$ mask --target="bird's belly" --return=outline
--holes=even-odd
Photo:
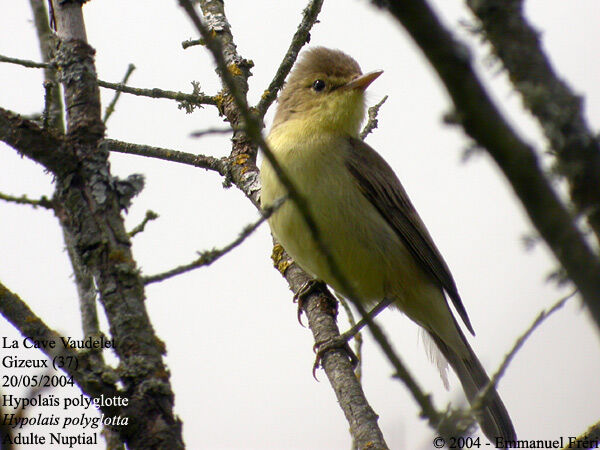
[[[349,174],[346,178],[335,177],[324,174],[311,180],[302,180],[297,183],[306,199],[313,219],[316,223],[322,241],[332,256],[335,264],[355,295],[364,302],[372,303],[390,296],[397,299],[412,297],[411,291],[421,283],[424,274],[398,236],[363,194]],[[351,293],[343,288],[343,283],[336,277],[325,256],[313,239],[313,235],[293,202],[288,200],[269,221],[275,237],[298,264],[313,276],[324,281],[337,291],[347,296]]]

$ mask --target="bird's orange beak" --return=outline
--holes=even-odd
[[[364,90],[377,78],[384,72],[380,70],[378,71],[374,71],[360,76],[354,79],[345,85],[344,88],[351,90],[355,89]]]

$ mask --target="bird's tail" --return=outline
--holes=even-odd
[[[469,402],[472,402],[477,395],[489,382],[489,378],[455,320],[455,325],[466,350],[460,355],[433,332],[427,331],[439,349],[456,373],[462,385]],[[485,406],[478,419],[481,429],[494,446],[499,438],[504,442],[516,440],[516,434],[510,417],[497,391],[493,389],[486,398]],[[502,445],[507,448],[507,443]]]

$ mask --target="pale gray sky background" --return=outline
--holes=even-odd
[[[342,49],[357,59],[364,71],[382,69],[386,72],[369,88],[371,104],[390,95],[379,116],[379,129],[367,139],[394,167],[453,272],[478,337],[470,340],[485,367],[491,373],[538,313],[567,292],[544,281],[556,264],[544,245],[526,253],[521,238],[533,230],[504,179],[485,154],[461,164],[461,156],[468,143],[460,129],[442,125],[442,115],[450,110],[450,100],[426,61],[397,24],[362,0],[326,0],[319,22],[313,29],[311,43]],[[270,266],[271,239],[265,225],[244,244],[211,266],[147,288],[147,307],[159,337],[166,341],[178,416],[183,420],[185,442],[192,449],[350,449],[348,426],[323,372],[318,383],[311,376],[313,340],[309,331],[296,323],[296,307],[282,277]],[[498,387],[521,439],[555,439],[580,433],[599,419],[600,340],[578,298],[542,325],[515,358]],[[134,254],[144,274],[152,274],[195,259],[196,251],[227,244],[258,214],[237,189],[223,190],[219,176],[199,169],[133,156],[112,154],[112,173],[122,176],[140,172],[146,176],[146,188],[134,202],[126,221],[132,229],[150,208],[161,216],[134,240]],[[202,46],[182,50],[181,41],[197,36],[177,2],[96,0],[83,6],[89,41],[96,51],[99,78],[118,83],[130,62],[138,68],[129,80],[132,86],[191,92],[191,80],[198,80],[204,93],[214,94],[221,88],[208,52]],[[80,336],[76,293],[57,220],[49,212],[0,202],[0,279],[53,327],[66,335]],[[533,0],[526,2],[526,14],[540,31],[544,46],[559,72],[577,93],[585,96],[587,117],[596,130],[600,124],[600,36],[596,25],[600,6],[597,0]],[[230,153],[228,137],[188,138],[191,131],[223,125],[213,106],[186,116],[174,102],[123,95],[106,131],[110,138],[220,157]],[[254,61],[249,97],[254,104],[270,81],[294,33],[306,1],[263,1],[227,0],[226,10],[240,54]],[[404,386],[391,378],[392,369],[368,336],[364,349],[364,389],[392,449],[430,449],[433,435]],[[427,360],[415,326],[399,313],[386,310],[379,318],[399,354],[440,409],[462,398],[461,386],[453,375],[450,392],[445,391],[435,367]],[[25,114],[40,113],[43,104],[42,71],[4,64],[0,66],[0,106]],[[52,178],[37,165],[0,143],[0,192],[33,197],[52,194]],[[0,55],[41,60],[28,2],[11,2],[0,17]],[[546,147],[538,127],[521,109],[519,96],[511,89],[498,66],[478,66],[497,101],[523,136],[542,153]],[[488,53],[458,22],[472,19],[460,0],[437,0],[433,3],[446,24],[462,36],[481,63]],[[0,318],[0,335],[19,337],[10,324]],[[112,99],[114,92],[101,89],[104,106]],[[30,415],[50,411],[30,409]],[[31,350],[26,357],[41,357]]]

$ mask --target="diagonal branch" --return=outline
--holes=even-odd
[[[582,98],[573,93],[564,81],[559,78],[550,61],[542,50],[539,33],[533,29],[523,14],[523,0],[466,0],[467,5],[481,22],[483,35],[492,45],[494,52],[501,60],[515,89],[521,94],[525,106],[539,121],[558,161],[557,169],[569,182],[571,197],[580,213],[588,216],[589,223],[600,242],[600,139],[590,128],[584,115]]]
[[[368,108],[368,120],[360,134],[360,139],[363,140],[375,129],[376,129],[378,125],[378,121],[377,117],[380,109],[383,104],[387,101],[388,97],[386,94],[378,103]]]
[[[471,64],[468,49],[461,43],[444,27],[424,0],[413,0],[405,2],[383,2],[373,0],[373,3],[386,9],[403,25],[427,57],[443,82],[452,99],[465,132],[489,152],[511,184],[532,222],[553,252],[581,293],[598,327],[600,327],[600,259],[590,248],[585,239],[574,224],[573,218],[560,200],[543,173],[534,150],[516,134],[496,107],[475,73]]]
[[[223,112],[235,130],[243,120],[245,135],[236,130],[231,158],[237,163],[232,165],[232,181],[258,206],[259,187],[257,178],[258,172],[255,163],[257,144],[272,164],[286,187],[291,201],[295,202],[307,222],[315,240],[329,262],[333,272],[338,274],[338,279],[343,280],[329,253],[323,245],[317,230],[305,204],[290,181],[285,175],[269,150],[260,131],[262,126],[257,117],[251,113],[246,102],[247,76],[239,67],[240,58],[235,51],[235,47],[224,13],[222,1],[201,0],[200,3],[208,24],[216,23],[218,30],[214,28],[212,33],[199,18],[189,0],[180,0],[181,6],[185,9],[216,61],[217,69],[226,90]],[[368,445],[372,448],[388,448],[377,424],[377,417],[367,402],[361,387],[353,373],[350,363],[342,350],[335,350],[324,354],[323,365],[351,427],[351,431],[356,443],[361,447]],[[317,341],[340,335],[330,305],[336,301],[329,294],[322,291],[308,296],[305,303],[310,326]],[[288,282],[293,291],[297,292],[310,278],[294,264],[284,252],[280,252],[276,262],[277,266]],[[348,284],[341,282],[342,287]]]
[[[155,220],[159,218],[159,215],[153,211],[151,210],[147,210],[144,218],[140,224],[139,224],[131,230],[128,234],[130,238],[132,238],[138,234],[144,231],[146,226],[150,221]]]
[[[318,15],[322,9],[323,0],[312,0],[306,7],[303,12],[303,17],[284,57],[273,79],[263,94],[256,108],[262,118],[276,98],[278,93],[297,58],[299,52],[304,45],[310,41],[310,31],[317,20]]]
[[[490,393],[494,390],[500,379],[504,374],[508,366],[514,357],[534,331],[550,316],[565,305],[565,303],[575,295],[578,291],[573,292],[562,298],[555,303],[547,310],[541,311],[537,317],[522,335],[517,339],[512,348],[505,356],[500,366],[493,375],[485,387],[478,394],[471,404],[470,410],[466,411],[466,416],[473,418],[482,411],[485,406]]]
[[[173,394],[169,380],[169,374],[163,362],[164,345],[155,334],[145,308],[143,283],[131,251],[131,245],[121,213],[120,195],[111,176],[107,152],[99,148],[105,129],[101,117],[100,99],[94,61],[94,49],[87,44],[81,3],[51,0],[57,27],[58,44],[54,61],[61,75],[67,114],[67,135],[53,148],[46,147],[34,155],[56,174],[56,188],[54,197],[56,214],[81,263],[92,277],[108,320],[120,366],[119,374],[124,396],[130,400],[120,413],[128,418],[128,425],[118,429],[120,437],[132,448],[183,448],[180,422],[173,413]],[[0,122],[18,120],[0,110]],[[30,133],[46,138],[45,133],[26,124]],[[28,157],[32,151],[14,145]],[[62,164],[56,165],[52,158],[59,160]]]
[[[113,113],[115,109],[116,104],[118,101],[123,90],[117,89],[112,101],[110,103],[106,108],[104,114],[103,121],[105,124]],[[120,85],[125,86],[136,67],[132,64],[129,64],[126,72]]]
[[[284,199],[281,200],[267,209],[263,210],[260,218],[254,222],[246,226],[241,232],[236,239],[220,249],[213,249],[205,251],[199,253],[199,257],[191,263],[179,266],[165,272],[150,276],[144,277],[144,283],[147,285],[155,282],[159,282],[167,279],[190,271],[202,267],[210,265],[237,247],[242,243],[280,207]]]
[[[20,154],[24,155],[41,164],[49,170],[55,173],[67,172],[74,169],[77,163],[72,155],[64,150],[62,140],[48,131],[41,128],[34,122],[26,119],[15,113],[4,109],[0,107],[0,140],[17,150]]]
[[[0,312],[24,337],[39,341],[54,342],[54,346],[43,346],[39,349],[52,360],[58,357],[72,358],[69,361],[77,361],[77,365],[65,365],[62,369],[87,393],[92,396],[103,394],[113,396],[119,394],[114,383],[109,383],[110,376],[104,376],[112,370],[104,365],[98,363],[89,357],[89,353],[77,351],[64,345],[60,335],[45,324],[28,306],[20,297],[9,290],[0,282]],[[113,407],[102,412],[113,415],[121,413],[120,409]]]

